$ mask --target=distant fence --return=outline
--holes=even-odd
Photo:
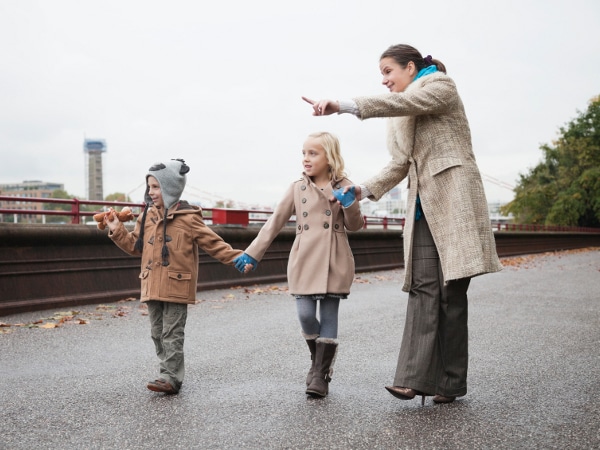
[[[0,223],[45,223],[45,216],[58,216],[70,218],[67,223],[74,224],[90,222],[84,219],[111,207],[121,209],[126,206],[131,207],[136,217],[143,209],[145,204],[129,202],[99,201],[72,199],[62,199],[4,196],[0,196]],[[214,208],[203,208],[204,220],[210,225],[236,225],[247,226],[266,222],[273,211],[269,210]],[[555,232],[573,232],[600,233],[600,228],[528,224],[490,223],[495,231]],[[364,215],[364,228],[379,229],[393,229],[404,230],[405,217],[385,217]],[[30,203],[44,205],[67,205],[69,210],[22,208],[16,206],[29,206]],[[19,222],[20,215],[31,219]],[[295,222],[295,218],[291,217],[290,222]],[[92,211],[90,207],[98,207]],[[35,222],[31,217],[36,216]],[[7,220],[10,216],[14,220]]]
[[[571,232],[594,233],[600,233],[600,228],[568,226],[550,225],[526,224],[521,224],[500,223],[496,224],[493,224],[493,228],[499,231],[513,231],[536,232]]]
[[[0,196],[0,222],[25,223],[38,223],[38,216],[42,218],[42,223],[45,223],[46,216],[55,216],[68,217],[71,224],[79,224],[85,222],[84,218],[93,216],[97,213],[107,209],[107,207],[122,208],[127,206],[133,209],[136,216],[145,204],[126,202],[104,201],[97,201],[73,199],[65,199],[43,198],[8,196]],[[65,205],[69,207],[69,210],[57,209],[45,209],[45,205]],[[33,208],[31,204],[40,205],[43,209]],[[97,209],[85,208],[85,206],[100,206]],[[6,220],[9,218],[13,218],[13,220]],[[19,217],[23,218],[19,221]]]

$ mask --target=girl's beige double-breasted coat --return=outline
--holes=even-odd
[[[305,174],[301,179],[291,184],[270,218],[263,226],[254,240],[245,252],[258,261],[262,259],[267,249],[292,216],[296,215],[296,236],[290,252],[287,270],[289,290],[292,295],[332,294],[348,294],[354,278],[355,263],[345,230],[354,231],[361,229],[364,223],[358,200],[345,209],[337,203],[329,201],[333,196],[333,190],[353,184],[347,179],[334,181],[321,190]]]
[[[502,266],[498,258],[483,185],[472,148],[470,131],[463,105],[453,80],[444,73],[437,72],[418,79],[411,83],[404,92],[354,98],[361,120],[376,117],[389,117],[388,128],[388,146],[392,159],[378,174],[364,183],[375,201],[408,176],[407,214],[404,233],[405,279],[403,290],[409,291],[412,277],[412,245],[417,193],[439,254],[445,282],[501,270]]]

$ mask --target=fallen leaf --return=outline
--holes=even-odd
[[[106,311],[116,309],[116,306],[114,305],[107,305],[101,304],[96,307],[97,312],[98,311]]]
[[[389,280],[389,277],[387,277],[378,275],[374,277],[376,280],[380,281]]]

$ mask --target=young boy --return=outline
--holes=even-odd
[[[110,230],[109,237],[125,252],[134,255],[141,255],[141,291],[140,300],[147,303],[151,327],[151,334],[159,361],[160,373],[159,378],[146,384],[148,389],[167,394],[178,394],[184,378],[184,332],[187,316],[187,304],[195,304],[199,263],[198,246],[210,255],[225,264],[233,265],[235,259],[244,253],[240,250],[235,250],[204,223],[200,208],[180,199],[186,183],[186,175],[190,169],[182,159],[173,159],[167,162],[154,164],[146,175],[145,208],[143,214],[139,216],[133,231],[129,232],[114,214],[104,219]]]

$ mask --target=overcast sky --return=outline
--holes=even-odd
[[[590,99],[600,93],[600,2],[596,0],[411,1],[397,0],[301,0],[159,1],[149,0],[0,0],[0,183],[34,180],[63,183],[67,192],[82,198],[86,196],[83,144],[84,137],[106,139],[108,152],[103,155],[104,195],[121,191],[141,202],[145,173],[155,161],[182,157],[191,168],[184,197],[192,201],[232,199],[246,206],[275,204],[290,183],[301,174],[301,146],[307,134],[325,129],[339,135],[349,178],[358,183],[371,176],[387,163],[389,157],[385,144],[385,119],[372,119],[362,122],[350,115],[314,117],[301,96],[341,99],[386,92],[378,68],[379,56],[390,44],[407,43],[444,62],[462,97],[471,126],[475,153],[482,173],[510,185],[541,160],[540,144],[553,142],[560,128],[586,108]],[[485,180],[488,201],[510,202],[514,193]]]

